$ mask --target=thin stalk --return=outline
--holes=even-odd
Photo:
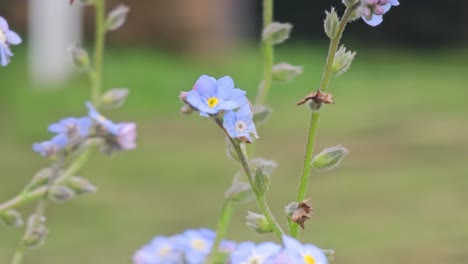
[[[260,84],[256,99],[256,104],[264,104],[270,89],[272,81],[272,72],[274,57],[274,51],[273,46],[270,42],[266,41],[262,41],[262,46],[263,68],[263,78]],[[273,0],[263,0],[263,31],[272,23],[273,19]]]
[[[304,162],[297,194],[296,201],[300,202],[304,199],[307,191],[308,181],[310,177],[311,168],[311,164],[313,156],[313,149],[315,144],[315,140],[318,128],[318,123],[320,116],[320,112],[314,111],[311,115],[306,147]],[[335,37],[331,41],[329,47],[328,54],[320,86],[320,91],[327,91],[332,74],[332,68],[336,52],[345,28],[351,16],[361,3],[359,1],[352,6],[346,9],[340,21],[338,31]],[[296,239],[298,232],[298,224],[290,224],[290,235]]]
[[[91,94],[92,101],[95,107],[98,108],[100,102],[100,98],[102,85],[102,74],[104,50],[106,29],[105,28],[105,0],[96,0],[95,5],[95,24],[96,28],[95,33],[94,70],[91,80],[92,81]]]
[[[209,255],[206,262],[208,264],[215,264],[216,262],[216,258],[218,254],[219,248],[222,240],[225,236],[230,223],[231,217],[232,219],[233,209],[234,207],[231,201],[229,199],[224,202],[221,212],[221,215],[217,226],[216,233],[216,237],[215,239]]]

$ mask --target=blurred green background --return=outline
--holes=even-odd
[[[322,172],[313,171],[309,194],[315,213],[300,236],[301,240],[336,250],[336,263],[465,263],[468,256],[468,211],[467,205],[468,167],[466,163],[468,144],[467,66],[468,54],[465,49],[425,52],[354,47],[360,52],[349,72],[332,81],[331,90],[335,96],[336,104],[326,107],[320,122],[317,150],[340,143],[352,150],[337,170]],[[138,149],[109,158],[97,153],[80,175],[90,178],[99,188],[98,194],[81,197],[65,204],[53,204],[48,211],[48,225],[50,232],[45,246],[29,253],[26,263],[128,263],[134,251],[158,234],[174,234],[188,228],[215,227],[224,192],[239,167],[225,157],[223,135],[210,120],[196,116],[179,115],[178,92],[190,89],[200,74],[207,74],[218,77],[229,75],[253,98],[261,71],[259,52],[255,46],[246,46],[219,58],[204,61],[145,49],[109,49],[105,61],[105,87],[128,87],[133,90],[124,108],[104,113],[115,120],[135,120],[138,124]],[[49,163],[31,150],[31,143],[49,138],[47,125],[65,116],[86,114],[84,103],[89,94],[86,77],[78,74],[60,90],[45,91],[32,86],[27,82],[25,49],[17,48],[13,64],[1,70],[0,109],[0,168],[1,172],[0,201],[14,196],[35,172]],[[290,84],[274,84],[268,103],[275,111],[269,122],[258,128],[261,138],[257,144],[258,156],[276,160],[280,166],[273,176],[268,198],[275,213],[282,223],[282,207],[294,199],[302,161],[309,113],[305,107],[296,107],[295,102],[318,86],[326,47],[297,43],[278,48],[277,60],[304,66],[305,73]],[[227,237],[236,240],[274,240],[272,236],[256,236],[243,223],[246,210],[257,210],[254,202],[238,206]],[[23,231],[0,227],[0,263],[7,263]]]

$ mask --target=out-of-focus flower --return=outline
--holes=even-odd
[[[70,118],[65,118],[56,123],[50,125],[48,129],[51,133],[64,134],[71,138],[72,138],[78,135],[82,137],[87,137],[90,129],[92,125],[92,120],[88,117],[74,118],[76,117],[68,117]]]
[[[182,264],[184,263],[182,251],[177,247],[175,242],[179,239],[179,236],[169,237],[162,236],[158,236],[152,240],[149,244],[138,250],[133,257],[133,263],[136,264]]]
[[[284,254],[280,257],[283,259],[288,259],[288,261],[283,263],[294,263],[315,264],[328,264],[328,260],[326,256],[323,251],[319,248],[311,244],[307,244],[303,245],[295,239],[287,236],[283,236],[282,241],[283,239],[283,244],[285,248]]]
[[[89,102],[85,102],[89,112],[88,113],[89,117],[92,119],[106,130],[112,134],[114,135],[118,135],[118,131],[119,127],[115,123],[108,119],[98,112],[94,106]]]
[[[190,229],[181,234],[178,240],[180,246],[183,250],[186,259],[184,263],[191,264],[202,264],[210,252],[216,235],[215,232],[209,229],[202,228],[196,230]]]
[[[22,41],[21,37],[16,33],[13,31],[9,29],[9,26],[7,22],[4,18],[0,16],[0,65],[2,66],[6,66],[10,61],[10,57],[12,57],[13,53],[11,52],[10,45],[17,45],[21,43]]]
[[[38,143],[34,143],[32,147],[34,151],[39,153],[43,156],[48,157],[50,157],[56,154],[68,144],[68,137],[64,134],[59,134],[55,136],[51,139],[51,140]]]
[[[254,135],[255,138],[259,138],[258,137],[255,125],[252,119],[253,116],[250,104],[247,103],[240,107],[237,112],[229,111],[225,113],[224,118],[223,125],[227,132],[231,138],[238,138],[245,142],[252,143],[252,139],[251,135]]]
[[[230,258],[231,264],[266,264],[273,263],[274,259],[281,250],[281,246],[271,242],[266,242],[256,245],[252,242],[244,242],[239,244],[235,251],[231,254]]]
[[[194,108],[200,111],[200,115],[208,117],[210,115],[216,114],[222,110],[232,110],[240,107],[248,102],[247,98],[245,96],[246,92],[242,90],[235,88],[233,80],[228,75],[217,80],[214,78],[203,74],[197,81],[192,90],[184,94],[184,100]]]
[[[134,123],[118,123],[117,126],[116,124],[117,128],[116,140],[119,146],[122,150],[130,150],[135,148],[136,146],[135,140],[136,138],[136,124]]]
[[[359,11],[362,18],[366,23],[372,26],[376,26],[382,23],[384,14],[389,11],[392,6],[399,6],[399,0],[363,0],[362,6]]]

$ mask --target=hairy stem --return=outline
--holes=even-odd
[[[310,177],[311,169],[311,164],[313,156],[313,153],[320,115],[320,112],[314,111],[311,115],[304,160],[299,186],[296,198],[298,202],[304,200],[307,191],[308,181]],[[351,7],[347,8],[340,21],[338,31],[335,37],[331,41],[329,47],[328,54],[320,86],[320,91],[327,91],[332,74],[332,68],[336,52],[346,25],[349,21],[350,17],[359,6],[360,2],[359,1]],[[297,237],[298,229],[298,224],[290,224],[290,235],[295,238]]]
[[[225,201],[222,208],[220,217],[216,231],[216,237],[215,239],[209,255],[206,262],[208,264],[216,264],[216,258],[218,254],[219,248],[222,240],[225,236],[232,217],[233,211],[233,206],[232,201],[228,200],[225,200]]]
[[[260,84],[256,99],[256,104],[264,104],[270,89],[272,81],[272,72],[274,56],[274,52],[273,45],[267,41],[262,41],[262,46],[263,68],[263,78]],[[263,31],[272,23],[273,19],[273,0],[263,0]]]

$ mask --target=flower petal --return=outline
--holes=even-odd
[[[21,37],[16,33],[13,31],[7,31],[6,34],[5,33],[8,42],[13,45],[17,45],[21,43],[22,41]]]
[[[9,27],[7,22],[4,18],[0,16],[0,30],[4,31],[4,32],[8,31]]]
[[[217,80],[217,90],[216,97],[220,99],[225,99],[232,98],[232,94],[231,93],[234,89],[234,82],[231,77],[227,76],[225,76]]]
[[[381,22],[382,24],[383,19],[382,15],[373,15],[371,20],[367,20],[365,17],[362,17],[365,22],[371,26],[376,26],[380,24]]]
[[[193,87],[193,91],[195,91],[199,93],[203,98],[209,98],[214,95],[217,88],[216,85],[216,79],[212,77],[206,75],[202,75],[197,81]]]

